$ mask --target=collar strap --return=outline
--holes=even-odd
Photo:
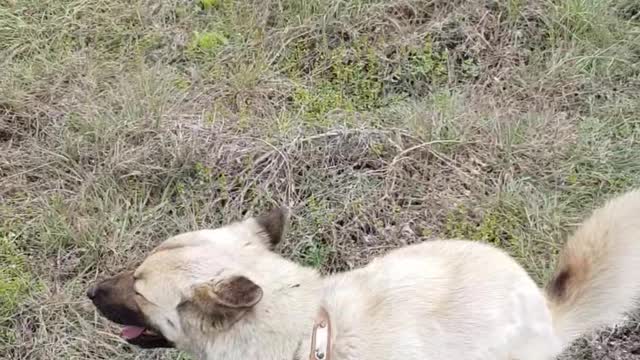
[[[321,307],[315,320],[312,332],[311,345],[309,360],[331,360],[330,352],[331,350],[331,337],[332,329],[329,315],[325,308]]]

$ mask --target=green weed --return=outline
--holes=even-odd
[[[328,257],[331,251],[327,245],[319,243],[313,242],[304,247],[300,252],[298,256],[300,259],[302,264],[316,268],[321,268],[324,264]]]
[[[485,242],[501,247],[507,247],[518,243],[519,239],[516,233],[517,224],[517,214],[508,214],[504,212],[498,207],[490,208],[481,215],[481,219],[476,221],[471,221],[469,212],[465,207],[460,207],[448,215],[445,225],[445,236],[448,238],[453,238],[473,240]]]
[[[0,324],[13,316],[19,305],[32,296],[39,286],[33,274],[31,274],[27,265],[28,261],[27,257],[22,253],[16,244],[16,234],[12,232],[0,229],[0,265],[0,300]]]
[[[207,56],[214,56],[218,50],[228,43],[228,40],[226,36],[220,32],[212,31],[206,32],[195,32],[190,43],[188,47],[188,51],[194,55]]]
[[[438,52],[433,50],[433,43],[429,36],[424,41],[423,48],[418,51],[411,50],[409,56],[409,62],[410,66],[409,75],[420,78],[435,84],[439,84],[446,80],[448,71],[447,68],[447,54],[444,52]],[[470,67],[472,63],[468,62],[467,66]]]
[[[202,8],[204,10],[216,9],[220,7],[221,3],[225,1],[223,0],[199,0],[199,4]]]

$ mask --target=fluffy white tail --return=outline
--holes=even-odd
[[[565,346],[569,345],[575,338],[603,326],[612,325],[622,320],[625,314],[633,310],[640,298],[640,189],[625,194],[611,200],[604,206],[596,210],[577,230],[568,240],[560,256],[556,272],[547,286],[546,291],[553,318],[555,331]]]

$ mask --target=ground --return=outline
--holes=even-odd
[[[307,0],[170,0],[161,2],[142,0],[0,0],[0,295],[0,357],[6,359],[188,359],[176,351],[143,352],[123,344],[113,326],[98,316],[83,295],[90,282],[138,263],[146,251],[170,235],[199,228],[212,227],[282,204],[293,208],[292,227],[280,251],[288,257],[328,272],[352,268],[393,247],[440,237],[463,237],[504,247],[524,265],[541,284],[548,277],[558,249],[578,221],[609,196],[640,185],[640,9],[637,0]],[[567,353],[567,359],[640,359],[638,320],[631,319],[629,325],[582,339]]]

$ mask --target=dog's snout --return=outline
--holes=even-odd
[[[86,296],[90,299],[92,300],[96,298],[98,291],[98,286],[96,285],[92,285],[87,289]]]
[[[97,301],[103,301],[111,296],[112,289],[111,288],[111,284],[108,280],[93,284],[88,288],[86,292],[86,296],[95,303]]]
[[[139,307],[136,301],[134,285],[133,272],[124,272],[91,284],[86,291],[86,295],[95,306],[100,313],[112,321],[124,325],[131,325],[139,327],[147,327],[144,316]]]

